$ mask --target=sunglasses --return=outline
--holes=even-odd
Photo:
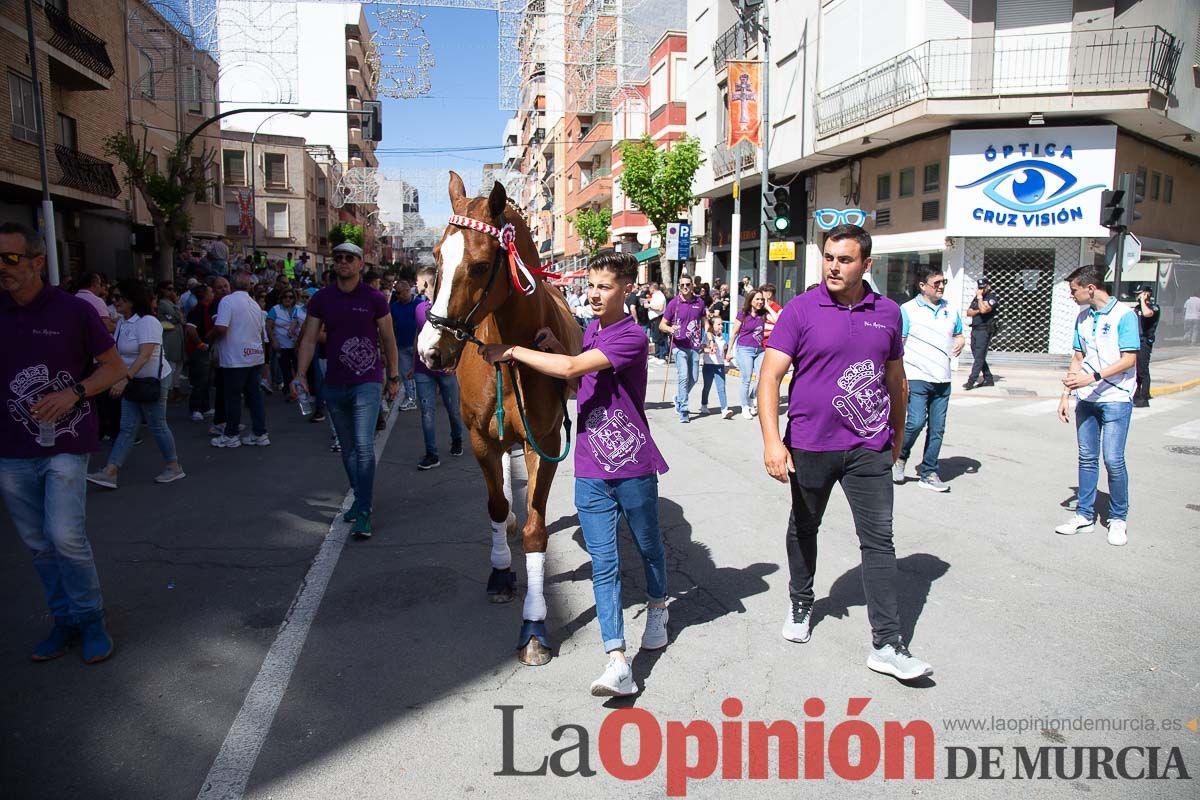
[[[20,262],[21,258],[28,257],[32,258],[34,255],[27,253],[5,252],[0,254],[0,259],[5,264],[9,266],[16,266]]]
[[[332,255],[332,261],[336,263],[347,262],[353,262],[356,257],[352,254],[340,253]]]

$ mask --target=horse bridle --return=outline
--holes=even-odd
[[[477,323],[472,322],[474,316],[489,295],[503,264],[506,250],[502,229],[475,219],[459,215],[452,215],[449,220],[450,224],[490,234],[500,242],[484,292],[479,299],[463,319],[456,319],[433,314],[431,307],[426,313],[426,318],[436,329],[451,333],[458,341],[468,341],[479,346],[484,343],[475,336]],[[438,269],[434,287],[434,300],[437,296],[440,288],[441,267]]]

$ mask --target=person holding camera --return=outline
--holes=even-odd
[[[1150,363],[1157,325],[1161,317],[1159,306],[1153,302],[1151,288],[1144,285],[1140,285],[1135,288],[1135,300],[1134,313],[1138,317],[1141,339],[1141,343],[1137,358],[1136,374],[1137,378],[1137,387],[1133,396],[1133,407],[1149,407],[1151,381],[1150,374]]]
[[[995,331],[995,321],[999,306],[999,298],[991,289],[989,279],[985,277],[977,281],[977,293],[967,309],[967,315],[971,320],[971,350],[974,361],[970,374],[963,388],[968,391],[977,387],[994,386],[994,379],[986,360],[991,338]]]

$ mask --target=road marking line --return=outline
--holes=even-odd
[[[1139,419],[1160,413],[1177,410],[1189,404],[1189,401],[1172,398],[1164,398],[1160,399],[1155,399],[1149,407],[1134,408],[1132,414],[1134,419]]]
[[[1171,437],[1185,439],[1196,440],[1200,440],[1200,418],[1177,426],[1167,431],[1166,435]]]
[[[323,543],[298,590],[275,639],[197,795],[201,800],[238,800],[242,798],[258,756],[266,739],[295,667],[318,609],[345,544],[350,525],[343,520],[343,512],[349,508],[351,495],[348,491]],[[399,403],[393,402],[386,426],[375,438],[375,459],[378,463],[397,418]]]
[[[1055,399],[1045,400],[1026,405],[1022,405],[1014,408],[1004,409],[1005,413],[1024,416],[1053,416],[1057,411],[1059,400]]]
[[[998,402],[1001,402],[1002,398],[990,397],[952,397],[949,404],[960,407],[970,407],[986,405]]]

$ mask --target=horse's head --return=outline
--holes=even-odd
[[[514,294],[506,251],[500,240],[490,232],[451,222],[433,251],[436,263],[435,281],[427,320],[417,339],[418,355],[428,368],[443,369],[456,366],[466,344],[474,335],[475,328]],[[518,214],[508,206],[506,191],[500,183],[496,183],[488,197],[467,198],[462,178],[450,172],[449,192],[454,215],[499,230],[511,222],[516,235],[516,245],[524,262],[537,265],[538,256],[527,227]]]

